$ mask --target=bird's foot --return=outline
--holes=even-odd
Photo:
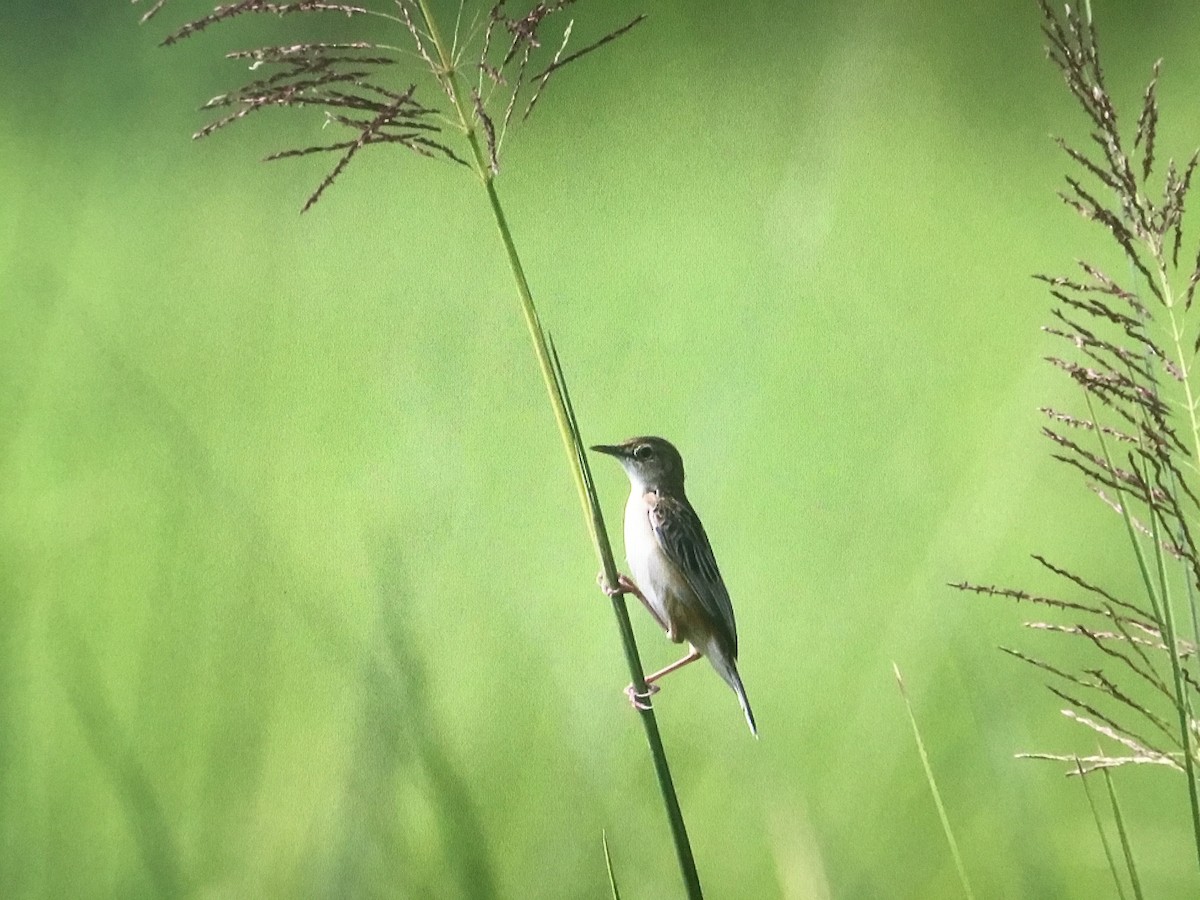
[[[645,602],[644,596],[639,588],[629,577],[622,573],[618,573],[618,581],[616,586],[611,585],[602,570],[597,576],[597,581],[603,592],[611,599],[626,593],[634,595]]]
[[[639,692],[633,684],[627,686],[624,692],[630,701],[631,705],[636,709],[644,711],[653,708],[649,702],[651,696],[659,692],[660,688],[657,684],[647,684],[647,690],[644,692]]]

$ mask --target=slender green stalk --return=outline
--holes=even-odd
[[[1154,508],[1151,494],[1151,525],[1162,600],[1164,638],[1169,650],[1185,761],[1185,767],[1192,818],[1194,842],[1200,863],[1200,798],[1197,793],[1197,776],[1194,755],[1195,744],[1191,718],[1191,703],[1179,656],[1170,585],[1166,569],[1166,557],[1159,528],[1159,518]],[[1149,483],[1143,474],[1143,482]]]
[[[1135,863],[1131,846],[1111,776],[1107,768],[1102,768],[1101,771],[1104,778],[1113,810],[1114,818],[1122,848],[1127,870],[1130,876],[1132,889],[1136,900],[1143,900],[1143,894]]]
[[[1170,335],[1174,350],[1172,361],[1178,372],[1178,381],[1182,384],[1185,401],[1183,405],[1186,412],[1190,432],[1192,457],[1190,463],[1194,470],[1200,474],[1200,400],[1192,384],[1193,368],[1191,362],[1193,354],[1184,348],[1190,342],[1186,340],[1177,298],[1171,285],[1160,241],[1154,247],[1154,255],[1162,301],[1167,313]],[[1190,578],[1188,581],[1188,597],[1193,629],[1193,638],[1200,644],[1200,614]]]
[[[620,900],[620,894],[616,879],[606,832],[602,831],[602,838],[604,854],[611,895],[614,900]]]
[[[474,168],[482,183],[515,281],[526,326],[564,447],[592,541],[607,585],[616,586],[620,577],[594,489],[585,451],[567,398],[565,382],[541,321],[494,182],[494,176],[482,146],[473,114],[469,111],[457,70],[427,0],[417,0],[442,71],[435,73],[447,92],[472,153]],[[686,827],[653,710],[641,709],[642,721],[670,826],[683,881],[690,899],[703,896]],[[624,596],[618,592],[611,598],[634,688],[640,693],[648,692]]]
[[[1077,756],[1075,762],[1082,786],[1094,819],[1100,839],[1117,891],[1119,900],[1125,900],[1126,896],[1124,888],[1111,847],[1107,838],[1099,812],[1087,782],[1087,778],[1080,761]]]
[[[1157,590],[1133,522],[1127,495],[1114,479],[1118,502],[1154,615],[1162,625],[1164,642],[1171,665],[1175,705],[1179,720],[1180,733],[1192,820],[1194,846],[1200,864],[1200,797],[1197,792],[1197,777],[1194,753],[1195,745],[1190,713],[1191,705],[1180,661],[1164,553],[1158,525],[1159,517],[1154,505],[1152,492],[1148,492],[1153,543],[1159,586]],[[1109,471],[1115,472],[1116,468],[1093,405],[1089,391],[1083,394]],[[1142,473],[1142,483],[1149,484],[1148,478]]]
[[[907,691],[897,664],[893,663],[894,675],[908,715],[927,782],[930,789],[965,897],[972,900],[974,897],[960,852],[932,770],[931,765]]]

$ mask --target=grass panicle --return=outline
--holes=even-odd
[[[1074,168],[1059,198],[1084,219],[1097,223],[1123,256],[1126,272],[1115,273],[1083,259],[1071,275],[1038,275],[1052,297],[1052,322],[1043,330],[1065,348],[1046,360],[1080,387],[1084,408],[1074,411],[1044,407],[1042,434],[1051,442],[1053,456],[1081,476],[1089,489],[1120,518],[1143,595],[1131,598],[1063,565],[1033,557],[1059,588],[1048,593],[962,582],[952,585],[960,590],[1023,602],[1046,611],[1047,619],[1025,623],[1047,637],[1040,652],[1001,648],[1050,677],[1050,691],[1066,704],[1063,714],[1101,739],[1101,750],[1094,755],[1036,752],[1020,756],[1066,762],[1077,776],[1132,765],[1157,765],[1185,776],[1198,861],[1200,857],[1200,795],[1197,791],[1197,725],[1192,710],[1200,687],[1195,653],[1200,560],[1194,529],[1199,509],[1197,478],[1200,468],[1200,385],[1193,370],[1200,347],[1200,324],[1189,315],[1200,272],[1200,251],[1183,253],[1185,210],[1200,150],[1181,165],[1162,157],[1158,141],[1160,61],[1155,62],[1130,139],[1108,88],[1090,8],[1067,6],[1061,14],[1040,0],[1048,55],[1084,114],[1090,130],[1084,143],[1056,140]],[[1056,640],[1070,640],[1087,648],[1082,666],[1056,662]],[[1177,633],[1177,606],[1186,604],[1193,630],[1190,641]]]
[[[281,3],[264,0],[244,0],[223,5],[174,29],[161,43],[167,47],[238,17],[255,14],[288,17],[331,13],[354,19],[372,19],[362,30],[379,31],[379,20],[408,39],[409,47],[368,41],[299,43],[232,51],[226,58],[249,63],[249,69],[262,75],[210,100],[202,109],[223,111],[193,135],[202,139],[267,107],[301,107],[321,109],[324,123],[349,132],[347,137],[309,146],[276,151],[265,158],[270,161],[322,153],[338,153],[339,159],[310,195],[301,210],[308,211],[364,148],[386,144],[474,168],[485,180],[498,173],[502,148],[515,112],[528,119],[553,76],[567,66],[626,33],[646,18],[641,14],[569,53],[575,20],[560,21],[574,0],[517,4],[502,0],[476,16],[474,25],[465,25],[461,6],[450,46],[444,44],[425,2],[409,0],[355,4],[303,1]],[[390,73],[414,55],[422,61],[423,78],[437,82],[438,102],[415,99],[429,93],[428,86],[398,82]],[[157,15],[168,0],[156,0],[142,16],[143,23]],[[468,146],[481,134],[484,156],[475,156]]]

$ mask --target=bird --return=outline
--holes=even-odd
[[[738,638],[732,605],[703,524],[685,494],[683,458],[674,445],[659,436],[639,436],[616,445],[592,445],[591,450],[616,458],[624,468],[631,488],[624,519],[624,537],[626,556],[633,578],[621,575],[618,586],[605,588],[610,595],[628,591],[638,597],[672,642],[689,644],[689,653],[678,661],[644,678],[648,691],[639,694],[631,684],[625,691],[636,708],[647,709],[646,700],[660,689],[656,681],[704,656],[735,693],[752,734],[757,737],[756,722],[737,668]]]

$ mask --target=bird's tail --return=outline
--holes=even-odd
[[[717,671],[735,692],[752,734],[757,738],[758,734],[755,719],[741,679],[734,662],[723,658],[718,654],[710,654],[710,660]]]

